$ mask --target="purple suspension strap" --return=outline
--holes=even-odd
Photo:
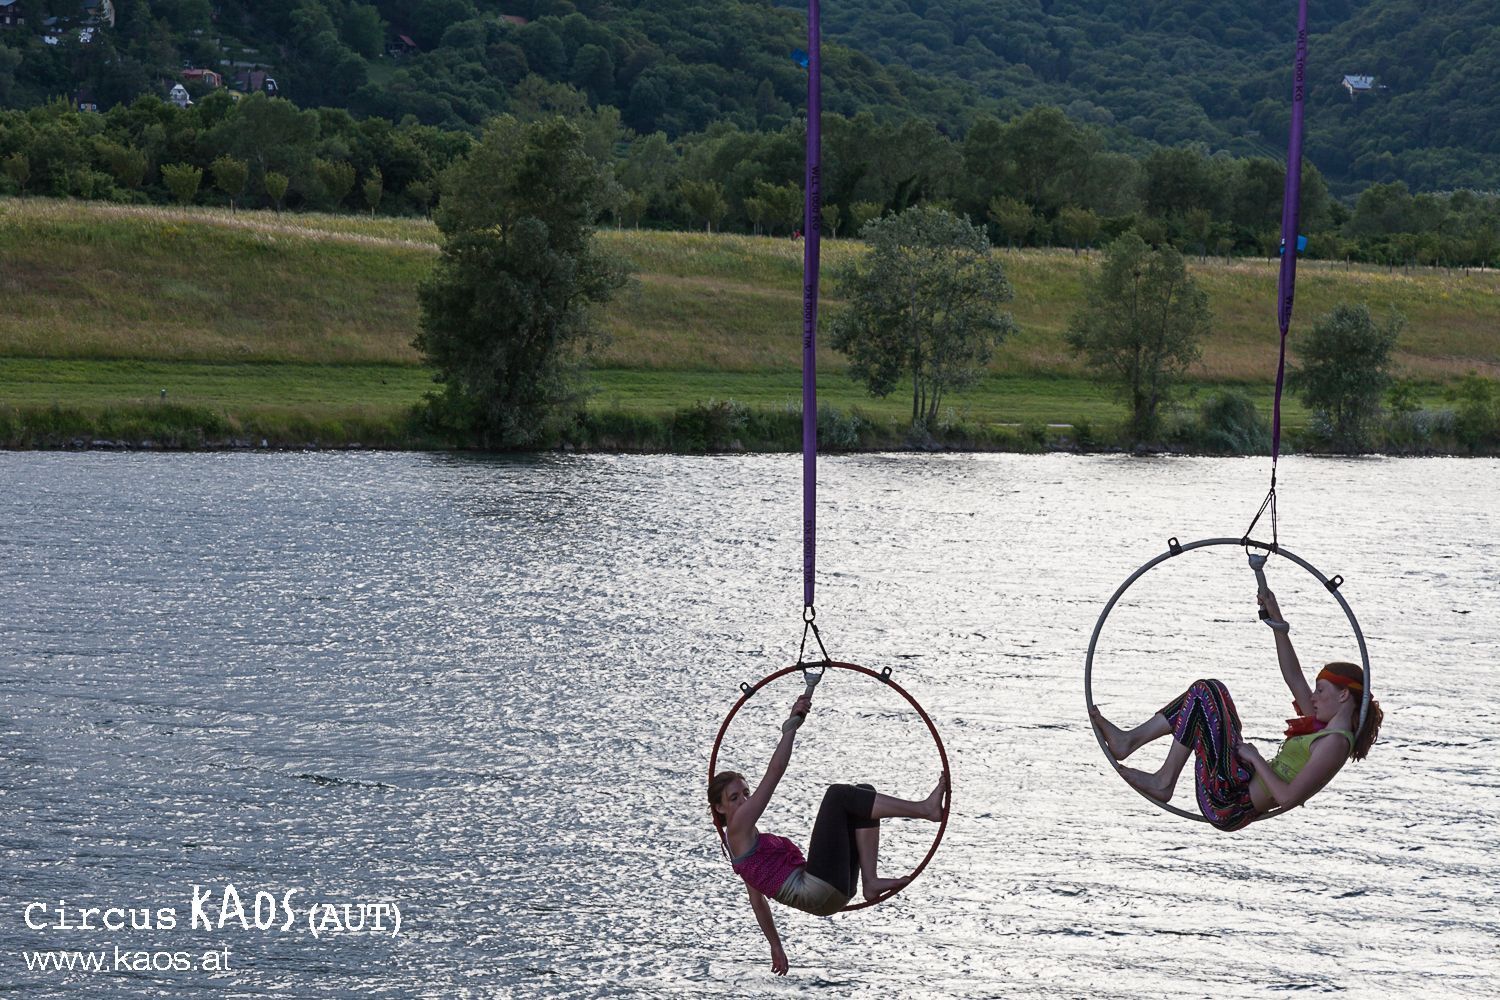
[[[821,137],[820,12],[818,0],[808,0],[808,102],[805,181],[803,325],[803,538],[804,618],[810,622],[814,602],[817,430],[816,366],[816,344],[821,216]]]
[[[1281,405],[1285,376],[1286,342],[1293,309],[1298,251],[1300,211],[1300,181],[1302,158],[1308,29],[1307,0],[1299,0],[1292,111],[1284,192],[1281,232],[1281,255],[1278,288],[1278,320],[1280,339],[1273,414],[1272,445],[1272,465],[1270,491],[1247,531],[1245,538],[1268,507],[1271,513],[1273,546],[1276,540],[1276,516],[1275,503],[1276,469],[1279,456],[1281,425]]]

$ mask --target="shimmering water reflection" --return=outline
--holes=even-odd
[[[764,944],[706,824],[701,791],[709,743],[738,686],[791,661],[800,635],[799,463],[791,457],[567,457],[503,460],[411,455],[3,455],[0,462],[0,989],[34,997],[106,986],[120,995],[454,996],[1257,996],[1293,989],[1367,996],[1500,995],[1493,954],[1500,921],[1493,859],[1500,853],[1500,710],[1490,695],[1500,634],[1500,552],[1495,461],[1286,459],[1281,470],[1282,541],[1344,583],[1369,640],[1389,738],[1305,809],[1230,837],[1155,810],[1108,772],[1082,716],[1082,655],[1099,609],[1115,586],[1168,539],[1240,534],[1265,491],[1266,461],[986,456],[865,456],[823,460],[819,619],[833,655],[893,671],[940,723],[956,774],[955,815],[939,859],[909,892],[875,910],[825,921],[777,909],[793,975],[774,980]],[[1231,684],[1250,733],[1269,751],[1288,708],[1241,553],[1226,547],[1172,561],[1137,587],[1107,628],[1095,681],[1098,698],[1121,721],[1150,712],[1186,681],[1209,672]],[[766,828],[804,839],[822,783],[862,778],[903,796],[926,792],[937,770],[929,741],[898,701],[851,684],[825,690]],[[241,890],[303,888],[306,899],[399,901],[405,922],[397,937],[243,930],[29,931],[21,916],[26,902],[189,908],[190,885],[233,883]],[[27,973],[23,950],[230,947],[230,973]],[[1333,600],[1283,562],[1272,571],[1305,661],[1355,655]],[[797,684],[760,694],[729,735],[726,764],[760,769]],[[926,832],[887,823],[891,865],[920,854]]]

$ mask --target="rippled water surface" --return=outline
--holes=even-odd
[[[1306,807],[1231,836],[1157,810],[1123,785],[1103,760],[1083,714],[1083,655],[1103,601],[1134,568],[1178,539],[1241,535],[1266,489],[1266,460],[873,455],[823,460],[818,619],[833,656],[892,672],[937,721],[952,762],[955,814],[935,862],[909,891],[876,909],[822,920],[775,907],[793,972],[774,979],[764,941],[706,822],[702,789],[711,742],[738,688],[793,661],[800,636],[800,463],[792,457],[564,457],[506,460],[414,455],[0,455],[0,991],[29,996],[111,990],[114,995],[861,997],[1256,996],[1304,991],[1392,997],[1500,996],[1500,756],[1500,526],[1496,461],[1285,459],[1280,479],[1281,542],[1343,583],[1368,640],[1376,692],[1388,714],[1384,741]],[[1143,577],[1104,627],[1093,677],[1096,698],[1119,721],[1138,721],[1198,675],[1228,682],[1251,735],[1269,754],[1289,708],[1241,551],[1228,546],[1190,552]],[[906,704],[878,683],[846,674],[826,681],[764,828],[804,842],[822,785],[866,779],[899,796],[925,794],[938,773],[936,749]],[[399,935],[217,925],[229,882],[252,911],[257,890],[310,902],[399,903]],[[1275,559],[1271,571],[1305,663],[1358,655],[1335,600],[1295,565]],[[148,953],[229,948],[228,970],[28,972],[25,954],[118,949]],[[800,681],[788,677],[754,697],[726,734],[723,764],[759,774]],[[26,926],[62,901],[69,907],[176,908],[179,926],[113,930]],[[926,823],[887,821],[882,866],[894,874],[926,850]],[[193,884],[213,891],[211,931],[189,926]]]

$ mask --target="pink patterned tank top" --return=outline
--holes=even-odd
[[[806,863],[800,849],[790,840],[779,836],[760,833],[751,851],[732,860],[733,868],[747,884],[769,898],[774,898],[791,874]]]

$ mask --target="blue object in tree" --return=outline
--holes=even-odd
[[[807,52],[799,48],[792,51],[791,56],[792,60],[803,69],[807,69],[809,65],[809,56]]]

